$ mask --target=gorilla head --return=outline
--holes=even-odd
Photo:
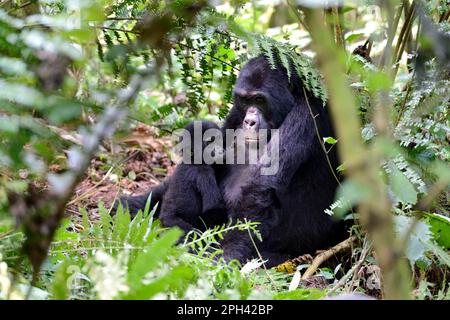
[[[284,119],[295,104],[296,98],[294,94],[292,82],[298,81],[298,78],[289,80],[285,69],[280,66],[275,69],[271,68],[266,59],[262,55],[249,61],[240,72],[234,91],[234,107],[231,111],[225,123],[225,128],[242,128],[245,132],[250,131],[257,131],[261,129],[275,129],[279,128]]]
[[[223,163],[224,152],[223,147],[216,139],[217,135],[220,135],[220,129],[218,125],[210,121],[202,120],[196,120],[189,123],[181,132],[178,142],[182,147],[181,151],[182,163],[209,164],[219,164]]]

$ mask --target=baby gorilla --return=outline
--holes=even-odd
[[[177,167],[171,178],[167,191],[164,195],[161,208],[160,219],[161,223],[166,227],[178,226],[186,233],[195,228],[204,231],[206,227],[226,222],[227,217],[225,208],[220,190],[216,181],[216,177],[223,161],[224,156],[223,151],[223,145],[206,137],[210,134],[204,135],[207,130],[212,129],[220,130],[217,125],[208,121],[194,121],[187,125],[183,134],[180,138],[180,144],[185,146],[182,151],[183,160]],[[210,151],[211,159],[206,164],[203,155],[206,148]],[[213,131],[208,132],[214,135]]]

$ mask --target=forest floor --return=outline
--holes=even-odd
[[[138,195],[147,191],[153,186],[158,184],[167,176],[171,175],[175,167],[175,163],[170,158],[169,154],[172,143],[170,137],[156,137],[153,128],[141,124],[128,135],[115,144],[102,147],[102,151],[91,161],[91,165],[85,177],[75,190],[75,194],[67,208],[69,214],[78,214],[80,207],[87,210],[91,219],[98,219],[98,203],[103,202],[106,208],[110,208],[116,199],[120,196]]]

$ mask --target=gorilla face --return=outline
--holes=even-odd
[[[245,137],[247,141],[257,139],[257,134],[260,129],[278,129],[286,116],[296,103],[293,95],[289,89],[290,87],[288,79],[284,70],[276,69],[271,68],[264,57],[260,57],[255,59],[250,60],[241,71],[234,92],[234,107],[225,127],[234,129],[241,128],[244,130]]]
[[[266,98],[259,91],[250,92],[240,89],[234,91],[235,104],[243,116],[242,122],[240,123],[239,128],[243,128],[246,141],[258,140],[258,133],[260,129],[271,129],[275,126],[270,121],[270,111],[267,106]]]

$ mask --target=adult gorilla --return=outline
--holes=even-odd
[[[226,165],[222,173],[217,178],[226,204],[228,217],[234,220],[250,220],[260,222],[259,228],[263,241],[255,243],[263,258],[268,260],[267,265],[272,266],[304,253],[310,253],[333,244],[345,236],[345,229],[341,223],[336,223],[324,211],[333,200],[338,183],[329,166],[319,140],[323,137],[334,136],[327,110],[320,101],[305,91],[300,78],[293,71],[289,82],[286,70],[280,65],[275,69],[271,68],[263,56],[250,60],[241,71],[234,92],[234,105],[225,121],[223,129],[241,129],[254,132],[260,129],[279,129],[279,170],[273,175],[261,175],[262,164],[238,164]],[[222,243],[225,259],[238,259],[241,263],[256,256],[255,246],[248,232],[235,230],[227,233]],[[143,208],[148,194],[126,199],[131,211]],[[170,178],[152,190],[152,203],[160,202],[169,182]],[[328,155],[332,167],[337,168],[336,148],[332,148]],[[268,149],[273,151],[274,145],[269,142]],[[314,120],[316,124],[321,137],[318,138]],[[262,157],[270,158],[270,152]]]

